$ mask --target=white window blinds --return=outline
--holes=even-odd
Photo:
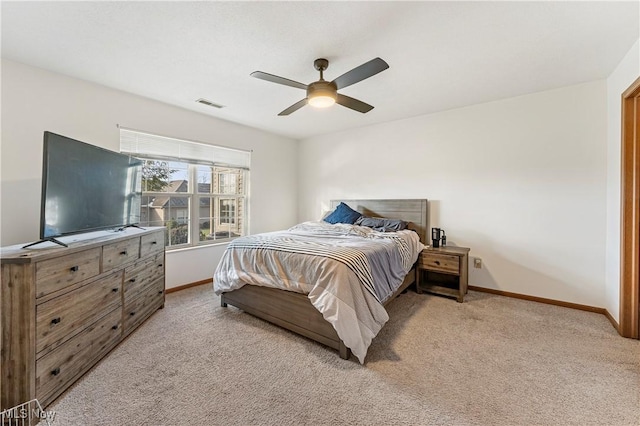
[[[251,152],[247,151],[167,137],[136,131],[120,127],[120,151],[134,156],[177,161],[200,164],[207,164],[217,166],[228,166],[245,169],[250,169]]]

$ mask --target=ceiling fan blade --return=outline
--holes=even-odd
[[[385,61],[380,58],[375,58],[349,71],[333,80],[339,90],[340,89],[349,86],[372,76],[390,67]]]
[[[307,98],[304,99],[296,103],[279,113],[278,116],[285,116],[290,114],[296,111],[301,108],[307,104]]]
[[[340,94],[338,94],[336,102],[341,105],[359,112],[364,113],[369,111],[375,107],[370,105],[356,99]]]
[[[307,89],[307,85],[288,79],[259,71],[256,71],[252,73],[251,72],[250,76],[264,80],[284,85],[301,89],[305,90]]]

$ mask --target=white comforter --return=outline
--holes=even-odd
[[[358,359],[363,364],[369,344],[389,318],[381,303],[400,284],[423,248],[416,233],[410,230],[387,233],[377,232],[365,227],[343,224],[332,225],[325,222],[306,222],[288,230],[250,236],[253,249],[247,249],[247,240],[237,239],[229,245],[214,275],[214,288],[217,295],[249,284],[271,287],[307,294],[312,304],[335,329],[339,337]],[[331,257],[310,254],[316,247],[320,251],[333,249],[342,250],[371,251],[373,241],[376,247],[375,255],[359,256],[359,263],[369,264],[373,258],[376,265],[366,265],[377,289],[383,289],[375,293],[361,282],[367,274],[360,271],[354,272],[355,268]],[[269,249],[269,240],[281,242],[291,241],[297,249],[303,243],[312,249],[296,252],[281,249]],[[396,258],[396,270],[389,271],[390,266],[378,264],[392,257]],[[403,262],[399,272],[397,265],[398,254],[393,251],[403,251]]]

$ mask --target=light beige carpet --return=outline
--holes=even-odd
[[[407,292],[388,306],[391,319],[371,345],[364,367],[353,358],[347,361],[340,359],[337,352],[232,308],[221,308],[209,284],[167,295],[166,309],[162,309],[49,408],[56,411],[55,426],[72,425],[503,425],[640,425],[640,341],[621,338],[602,315],[470,291],[463,305],[441,297]]]

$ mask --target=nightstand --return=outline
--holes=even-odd
[[[456,298],[458,302],[462,303],[467,292],[468,280],[468,253],[470,249],[465,247],[451,246],[447,246],[435,248],[429,246],[424,249],[419,256],[417,263],[417,270],[416,289],[417,293],[427,292],[448,297]]]

